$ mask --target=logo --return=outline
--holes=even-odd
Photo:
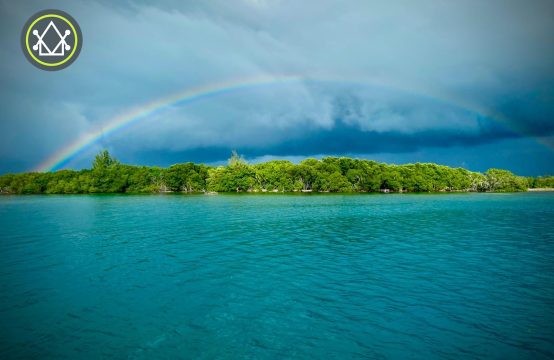
[[[83,41],[82,33],[78,24],[69,14],[59,10],[45,10],[37,13],[30,17],[23,28],[21,36],[21,45],[24,53],[29,62],[40,69],[51,71],[60,70],[67,67],[75,61],[79,55]]]

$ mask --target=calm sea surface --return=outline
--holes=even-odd
[[[528,194],[366,195],[70,196],[0,196],[0,358],[73,359],[211,359],[358,358],[381,359],[554,359],[554,193]]]

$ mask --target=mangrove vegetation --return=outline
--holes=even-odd
[[[120,163],[106,151],[102,151],[95,158],[91,169],[76,170],[60,170],[55,172],[8,174],[0,175],[0,192],[6,194],[75,194],[98,193],[147,193],[180,192],[192,193],[209,192],[451,192],[455,191],[492,192],[510,192],[525,191],[529,188],[554,188],[554,177],[549,176],[533,178],[517,176],[506,170],[491,169],[483,173],[429,163],[393,165],[362,159],[327,157],[320,159],[308,158],[297,164],[283,160],[277,160],[250,165],[234,151],[226,166],[210,166],[188,162],[171,166],[167,168],[128,165]]]

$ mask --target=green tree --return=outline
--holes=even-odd
[[[119,163],[116,159],[111,156],[107,150],[103,150],[98,154],[96,155],[92,165],[93,170],[100,170],[107,169],[111,167],[113,167],[119,164]]]
[[[524,178],[516,176],[512,173],[510,171],[498,169],[490,169],[485,172],[485,175],[488,183],[487,190],[490,191],[511,192],[524,191],[527,189],[527,182]]]
[[[108,151],[104,150],[98,154],[93,162],[93,166],[91,174],[91,182],[89,192],[96,193],[113,193],[124,192],[128,184],[129,172],[128,166],[122,166],[116,159],[112,158]]]
[[[421,192],[436,191],[525,191],[530,187],[554,188],[554,176],[543,176],[535,178],[517,176],[507,170],[491,169],[483,174],[460,168],[454,168],[428,163],[389,165],[368,160],[346,158],[326,157],[321,160],[309,158],[296,165],[288,161],[276,160],[251,166],[234,150],[226,166],[213,167],[189,162],[173,165],[168,168],[123,165],[104,150],[97,155],[92,164],[92,169],[70,170],[42,173],[8,174],[0,175],[0,194],[33,194],[106,193],[127,192],[131,193],[172,191],[176,192],[227,191],[272,191],[373,192],[381,190]]]

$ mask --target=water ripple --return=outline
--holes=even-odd
[[[3,358],[42,358],[69,359],[88,358],[167,359],[172,358],[227,359],[291,358],[452,359],[479,358],[508,359],[554,359],[554,194],[457,194],[453,195],[221,196],[50,196],[0,197],[0,352]]]

